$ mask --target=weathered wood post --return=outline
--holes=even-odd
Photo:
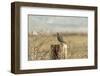
[[[67,59],[68,58],[67,55],[68,57],[67,53],[68,49],[67,44],[63,43],[62,45],[61,43],[61,58],[63,59]]]
[[[58,52],[59,54],[60,49],[60,45],[58,44],[54,44],[56,45],[51,45],[51,51],[52,57],[51,55],[52,59],[59,59]]]
[[[52,59],[66,59],[67,57],[67,44],[63,43],[64,44],[59,44],[51,45],[52,57]]]

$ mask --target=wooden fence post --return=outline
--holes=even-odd
[[[58,52],[59,54],[60,49],[60,45],[56,44],[55,45],[51,45],[51,49],[52,59],[59,59]]]
[[[66,59],[67,57],[67,44],[54,44],[56,45],[51,45],[51,53],[52,51],[51,55],[52,53],[52,59]]]

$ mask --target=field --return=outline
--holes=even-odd
[[[59,44],[58,40],[57,39],[56,35],[51,34],[47,35],[46,34],[34,35],[29,34],[28,37],[28,60],[52,60],[52,56],[51,58],[52,55],[50,46],[53,44]],[[63,34],[64,41],[67,43],[68,47],[68,52],[67,56],[68,54],[68,59],[79,59],[88,58],[88,50],[87,50],[88,48],[87,43],[88,45],[87,41],[88,43],[87,38],[87,34]]]

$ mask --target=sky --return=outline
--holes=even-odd
[[[55,16],[51,15],[53,16],[48,15],[50,16],[42,15],[28,15],[28,28],[29,32],[34,32],[32,31],[39,32],[51,33],[58,32],[87,32],[88,30],[88,17],[84,17],[72,16]]]

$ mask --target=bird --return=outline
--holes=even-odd
[[[57,32],[57,40],[62,43],[66,43],[65,42],[61,34]]]

